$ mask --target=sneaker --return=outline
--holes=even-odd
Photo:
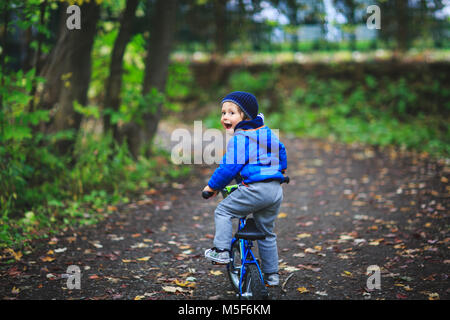
[[[221,250],[214,247],[215,248],[207,249],[205,252],[205,257],[208,259],[221,264],[228,264],[230,261],[230,255],[228,250]]]
[[[264,277],[265,281],[268,286],[278,286],[279,284],[279,274],[277,273],[270,273],[268,274],[264,274]]]

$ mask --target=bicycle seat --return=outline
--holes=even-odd
[[[247,218],[244,228],[235,233],[235,237],[236,239],[257,240],[261,240],[266,238],[266,235],[258,229],[255,222],[253,218]]]

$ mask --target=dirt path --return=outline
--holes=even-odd
[[[305,140],[283,137],[288,153],[288,173],[292,182],[284,187],[284,202],[276,224],[280,261],[281,287],[270,289],[271,298],[280,300],[319,299],[449,299],[449,191],[450,167],[448,163],[429,161],[427,157],[404,154],[393,151],[380,152],[372,148],[339,145],[317,140]],[[34,251],[25,255],[16,263],[6,264],[4,259],[0,261],[0,298],[8,299],[236,299],[227,278],[224,267],[213,266],[203,258],[204,249],[211,247],[214,230],[213,212],[220,199],[204,200],[200,197],[201,191],[216,166],[197,166],[194,176],[186,181],[179,181],[159,190],[148,190],[138,202],[127,205],[95,227],[76,230],[55,237],[34,242]],[[80,289],[67,289],[67,269],[72,264],[81,269]],[[380,289],[369,290],[366,286],[368,277],[367,268],[373,265],[380,267]]]

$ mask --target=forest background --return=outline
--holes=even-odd
[[[344,0],[233,0],[122,0],[100,1],[4,0],[0,10],[0,247],[26,246],[32,238],[47,236],[69,226],[94,224],[119,205],[136,199],[141,193],[189,175],[193,166],[172,164],[170,152],[157,146],[158,125],[163,121],[191,125],[194,120],[202,120],[206,127],[219,128],[219,100],[233,90],[250,91],[256,95],[267,122],[283,134],[416,152],[424,157],[449,159],[450,151],[449,115],[450,111],[449,63],[450,51],[450,2],[445,0],[386,1]],[[375,4],[380,10],[380,29],[369,29],[367,21],[371,15],[366,9]],[[80,29],[69,29],[72,14],[66,8],[75,4],[80,11]]]

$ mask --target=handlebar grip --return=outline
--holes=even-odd
[[[286,176],[284,180],[285,183],[289,184],[290,180],[289,176]]]
[[[202,191],[202,197],[205,199],[207,199],[211,197],[214,193],[212,192],[206,191]]]

